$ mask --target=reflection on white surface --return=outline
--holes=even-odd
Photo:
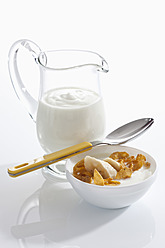
[[[68,248],[91,247],[91,240],[95,248],[106,244],[110,244],[116,248],[132,247],[137,248],[145,247],[153,238],[155,230],[155,222],[149,209],[144,205],[140,203],[136,203],[130,207],[117,210],[108,210],[99,208],[92,206],[85,202],[74,192],[69,183],[63,182],[52,183],[47,180],[43,184],[41,189],[37,191],[26,200],[22,206],[19,212],[17,224],[10,229],[15,238],[17,238],[21,247],[53,247],[62,247]]]

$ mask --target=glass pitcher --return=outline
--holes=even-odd
[[[78,50],[55,50],[42,52],[40,48],[33,41],[23,39],[14,43],[9,52],[9,71],[12,83],[16,93],[19,98],[24,104],[33,120],[36,122],[36,127],[38,139],[42,148],[48,153],[54,152],[61,149],[86,141],[90,141],[103,140],[105,133],[105,116],[103,102],[100,87],[99,72],[108,72],[108,65],[104,58],[95,52]],[[38,98],[37,100],[30,94],[21,78],[18,63],[18,56],[20,49],[23,49],[30,52],[35,62],[38,66],[40,73],[40,86]]]

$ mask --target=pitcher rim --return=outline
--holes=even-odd
[[[51,70],[60,71],[64,70],[68,70],[82,67],[89,66],[93,66],[98,68],[98,71],[107,72],[109,71],[108,64],[104,58],[96,52],[91,51],[89,50],[73,49],[59,49],[57,50],[53,50],[41,51],[39,55],[37,60],[38,60],[39,65],[46,69]],[[48,53],[52,53],[55,52],[79,52],[90,53],[96,55],[101,59],[102,63],[102,64],[89,63],[74,65],[76,66],[64,67],[59,68],[51,67],[47,66],[42,63],[40,57],[45,54]]]

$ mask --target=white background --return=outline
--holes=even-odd
[[[23,161],[39,156],[43,153],[36,136],[35,125],[29,116],[24,107],[17,98],[11,84],[8,71],[8,53],[11,46],[15,41],[24,38],[30,39],[39,45],[43,50],[62,49],[80,49],[91,50],[97,52],[107,60],[110,69],[109,73],[101,76],[101,82],[107,117],[107,132],[112,130],[123,124],[132,120],[144,117],[151,117],[155,119],[154,125],[148,132],[132,143],[132,145],[138,148],[143,149],[153,155],[160,167],[159,181],[164,179],[163,175],[165,139],[164,125],[165,121],[165,34],[165,4],[163,0],[109,0],[96,1],[90,0],[86,1],[74,0],[45,0],[30,0],[26,1],[22,0],[16,0],[12,1],[8,0],[4,1],[0,0],[0,7],[0,118],[0,166],[7,165],[19,161]],[[154,242],[146,247],[155,247],[156,243],[160,245],[163,239],[161,235],[163,233],[161,217],[157,216],[159,220],[158,224],[159,234]],[[162,181],[157,192],[163,193],[164,184]],[[153,213],[157,211],[156,206]],[[33,81],[33,74],[30,79]]]
[[[20,1],[16,0],[12,1],[7,0],[0,3],[0,31],[1,35],[0,50],[1,57],[0,60],[0,82],[1,86],[0,97],[0,114],[1,118],[0,127],[0,132],[1,162],[6,163],[15,160],[21,160],[34,155],[40,151],[39,145],[36,139],[35,126],[26,111],[17,98],[13,90],[10,80],[8,70],[8,52],[12,44],[18,39],[27,38],[33,40],[44,50],[67,48],[84,49],[95,51],[99,53],[107,60],[110,70],[108,74],[102,76],[102,86],[107,113],[107,127],[109,131],[128,121],[143,117],[154,117],[156,126],[159,121],[163,121],[165,105],[164,90],[165,75],[164,71],[165,65],[165,38],[164,27],[165,29],[164,1],[140,1],[108,1],[104,0],[100,1],[50,1]],[[161,142],[157,140],[157,145]]]

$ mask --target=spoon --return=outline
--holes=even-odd
[[[86,151],[90,150],[95,146],[103,144],[114,145],[126,143],[128,141],[133,139],[141,134],[145,131],[153,124],[154,120],[155,119],[149,118],[142,118],[144,119],[139,119],[126,124],[118,128],[106,136],[105,140],[102,142],[98,141],[90,142],[83,142],[79,144],[60,150],[50,154],[45,155],[41,157],[25,163],[8,168],[8,174],[12,177],[17,177],[30,172],[36,170],[54,163],[60,161]]]

